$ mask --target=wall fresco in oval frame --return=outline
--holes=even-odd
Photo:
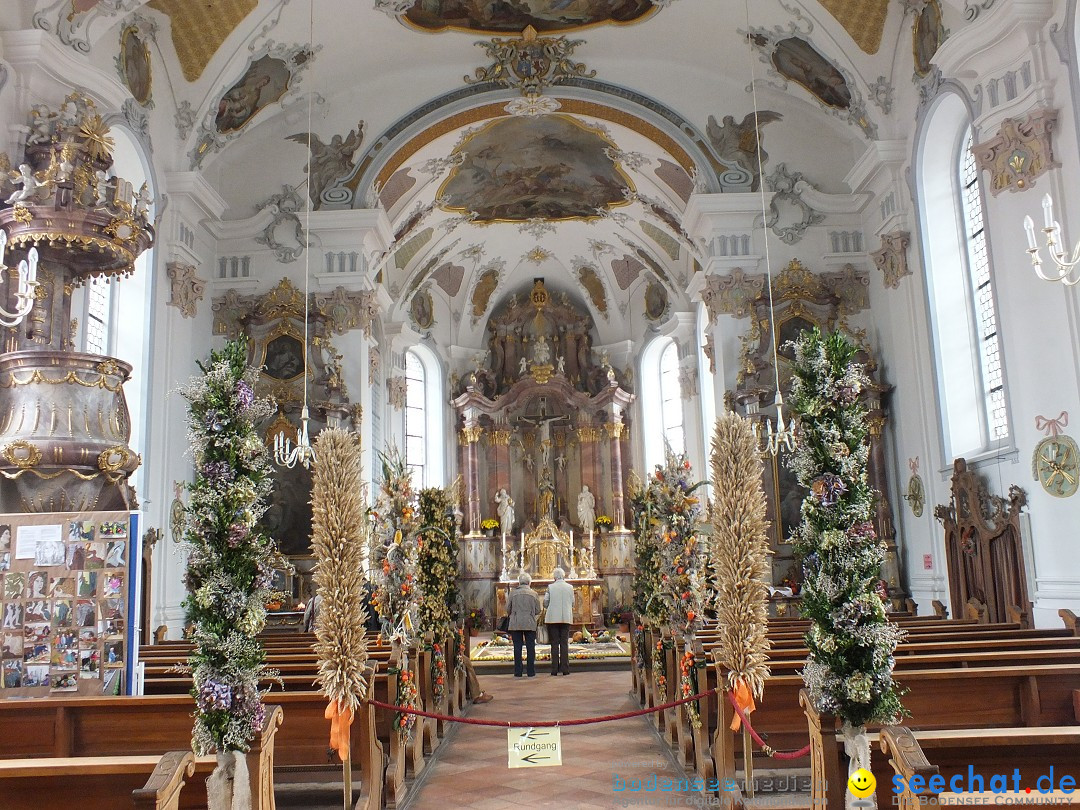
[[[448,198],[445,210],[476,214],[478,222],[523,221],[538,218],[551,220],[590,219],[597,216],[597,210],[627,205],[626,190],[635,191],[631,178],[607,155],[606,150],[618,146],[598,131],[566,115],[554,114],[537,118],[509,117],[496,119],[466,139],[454,152],[464,154],[461,164],[455,167],[439,189],[438,196]]]
[[[416,326],[423,330],[430,329],[434,324],[434,306],[432,297],[429,291],[425,289],[416,293],[411,300],[409,306],[410,315]]]
[[[625,25],[644,21],[659,9],[652,0],[517,0],[511,3],[505,2],[478,3],[473,0],[417,0],[399,17],[412,27],[431,32],[453,30],[493,35],[506,34],[518,34],[530,24],[540,33],[572,31],[605,24]]]
[[[281,98],[288,89],[292,78],[292,70],[285,60],[267,54],[251,62],[242,77],[223,94],[218,102],[214,123],[219,132],[226,133],[240,130],[263,109]]]
[[[915,19],[912,30],[912,43],[915,73],[921,77],[927,76],[932,70],[931,61],[944,39],[945,31],[943,26],[941,9],[936,0],[928,0]]]
[[[120,52],[118,56],[120,74],[136,102],[143,106],[149,106],[152,98],[152,70],[149,47],[141,37],[137,26],[131,25],[123,29],[120,39]]]
[[[826,105],[839,109],[849,109],[852,101],[852,93],[847,81],[836,66],[807,41],[799,37],[789,37],[777,42],[771,56],[771,62],[780,75],[802,86]]]

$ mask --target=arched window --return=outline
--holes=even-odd
[[[986,238],[978,171],[972,150],[973,134],[969,127],[959,158],[960,168],[961,198],[968,255],[968,278],[972,288],[978,349],[981,362],[983,392],[988,432],[991,440],[1007,439],[1009,435],[998,332],[998,322]]]
[[[944,453],[947,459],[976,455],[991,450],[1010,436],[991,265],[985,236],[980,178],[971,150],[973,136],[968,109],[958,95],[946,93],[936,102],[922,135],[918,157],[918,175],[927,289]]]
[[[660,363],[660,388],[662,407],[662,423],[665,442],[673,453],[680,454],[685,451],[685,437],[683,423],[683,412],[681,391],[679,379],[679,365],[677,345],[671,340],[661,354]]]
[[[683,406],[679,376],[678,346],[671,337],[662,337],[651,342],[642,353],[641,389],[642,423],[644,427],[644,452],[646,469],[652,469],[655,465],[664,463],[666,448],[676,453],[685,452],[685,442]]]
[[[438,358],[425,346],[413,346],[405,352],[406,399],[404,425],[405,463],[413,471],[413,484],[416,489],[445,485],[445,450],[443,446],[446,410],[443,406],[442,372]]]
[[[418,487],[426,486],[425,470],[427,461],[426,444],[427,421],[426,413],[425,371],[422,363],[414,352],[410,350],[406,354],[405,373],[406,383],[405,432],[405,457],[406,463],[413,473],[413,482]]]
[[[113,285],[98,277],[87,283],[86,288],[85,327],[84,336],[84,351],[93,354],[106,355],[110,354],[110,335]]]

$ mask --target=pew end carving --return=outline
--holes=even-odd
[[[181,790],[195,772],[195,758],[191,751],[175,751],[164,753],[144,787],[133,791],[132,798],[135,810],[179,810]]]

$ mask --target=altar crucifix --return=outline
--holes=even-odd
[[[551,428],[552,423],[568,420],[566,415],[549,415],[547,398],[542,396],[539,400],[539,412],[537,417],[520,416],[517,421],[536,426],[536,440],[537,456],[535,467],[537,476],[536,483],[538,496],[535,517],[538,521],[545,517],[555,520],[556,516],[554,513],[555,489]]]

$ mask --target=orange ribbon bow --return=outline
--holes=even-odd
[[[733,691],[735,698],[735,702],[743,713],[748,717],[752,712],[756,710],[756,705],[752,693],[750,689],[744,680],[740,678],[736,683]],[[730,725],[730,729],[734,732],[738,732],[742,724],[740,713],[736,712]]]
[[[354,718],[353,710],[347,706],[343,707],[336,701],[330,701],[324,713],[324,717],[331,721],[330,740],[330,747],[337,751],[340,759],[343,763],[350,752],[351,728]]]

